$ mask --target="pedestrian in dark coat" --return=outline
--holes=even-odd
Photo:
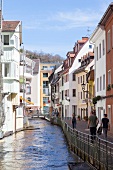
[[[108,130],[110,130],[109,118],[108,120],[107,115],[108,114],[104,114],[104,118],[102,118],[101,125],[102,127],[105,140],[107,140],[107,134]]]
[[[76,128],[76,118],[74,113],[73,112],[72,119],[72,125],[73,129]]]

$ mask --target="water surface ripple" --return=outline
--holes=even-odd
[[[67,165],[69,161],[74,161],[74,157],[73,155],[68,149],[64,136],[61,129],[58,126],[52,125],[48,122],[44,120],[38,119],[36,120],[32,120],[31,119],[30,124],[35,126],[37,128],[34,130],[30,130],[22,131],[14,135],[7,137],[0,141],[0,152],[1,150],[0,159],[0,170],[68,170],[68,165]]]

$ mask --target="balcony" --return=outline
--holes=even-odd
[[[12,93],[19,93],[19,82],[11,80],[3,80],[3,93],[9,93],[7,92]]]
[[[31,73],[27,73],[26,70],[27,69],[22,67],[24,66],[20,66],[20,77],[24,77],[23,76],[26,78],[32,79],[30,78],[32,78],[32,74]],[[26,72],[23,72],[23,68],[25,71]]]
[[[14,49],[13,50],[9,49],[10,50],[6,49],[8,50],[4,51],[4,53],[1,57],[1,62],[10,62],[14,61],[19,62],[19,60],[20,56],[18,51]]]

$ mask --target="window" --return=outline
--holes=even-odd
[[[98,62],[98,46],[96,49],[97,59]]]
[[[76,97],[76,89],[73,89],[73,97]]]
[[[9,64],[5,64],[4,71],[4,75],[5,77],[9,77],[10,76],[9,71]]]
[[[4,35],[4,45],[9,45],[9,35]]]
[[[47,66],[43,66],[42,68],[43,70],[47,70],[49,68]]]
[[[48,77],[48,73],[43,73],[43,77]]]
[[[80,84],[80,77],[78,77],[78,84]]]
[[[110,124],[111,122],[111,105],[108,105],[108,117]]]
[[[69,81],[68,74],[65,76],[66,81],[64,82],[68,82]]]
[[[85,92],[83,90],[83,99],[85,99]]]
[[[77,106],[76,105],[72,105],[72,113],[76,114],[77,116]]]
[[[83,83],[84,81],[84,74],[83,76]]]
[[[81,93],[81,100],[82,98],[82,91]]]
[[[102,45],[103,55],[105,55],[105,42],[106,41],[102,40]]]
[[[81,84],[82,82],[82,75],[81,77]]]
[[[92,49],[92,45],[89,45],[89,49]]]
[[[100,77],[100,92],[102,89],[102,77]]]
[[[31,86],[27,86],[26,89],[26,94],[31,94]]]
[[[43,94],[48,95],[49,95],[49,89],[47,88],[43,88]]]
[[[97,78],[97,93],[99,90],[99,78]]]
[[[47,104],[49,100],[49,98],[47,97],[43,97],[43,103]]]
[[[101,42],[99,45],[99,58],[101,58]]]
[[[105,90],[105,73],[103,76],[103,90]]]
[[[107,52],[109,52],[111,47],[110,42],[110,29],[107,33]]]
[[[62,100],[64,100],[64,92],[62,90]]]
[[[111,84],[111,70],[109,70],[108,73],[108,84]]]
[[[48,86],[48,81],[43,81],[43,88],[47,88]]]
[[[112,26],[112,49],[113,47],[113,24]]]
[[[76,81],[76,74],[74,72],[72,75],[72,80],[75,81]]]
[[[50,66],[50,69],[54,69],[55,66]]]

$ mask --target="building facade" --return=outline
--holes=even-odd
[[[23,126],[23,114],[20,119],[20,117],[16,116],[16,110],[19,105],[20,105],[19,92],[20,92],[19,85],[20,85],[19,80],[19,67],[20,55],[19,50],[20,52],[20,46],[22,43],[22,25],[20,21],[2,21],[2,32],[3,50],[3,56],[1,57],[2,67],[3,85],[3,92],[4,100],[3,98],[5,117],[5,122],[3,128],[4,133],[8,132],[14,132],[17,130],[15,129],[22,128]]]
[[[57,63],[41,63],[40,61],[40,110],[45,113],[49,112],[49,98],[50,94],[49,89],[49,82],[48,78],[54,69],[54,68]]]

